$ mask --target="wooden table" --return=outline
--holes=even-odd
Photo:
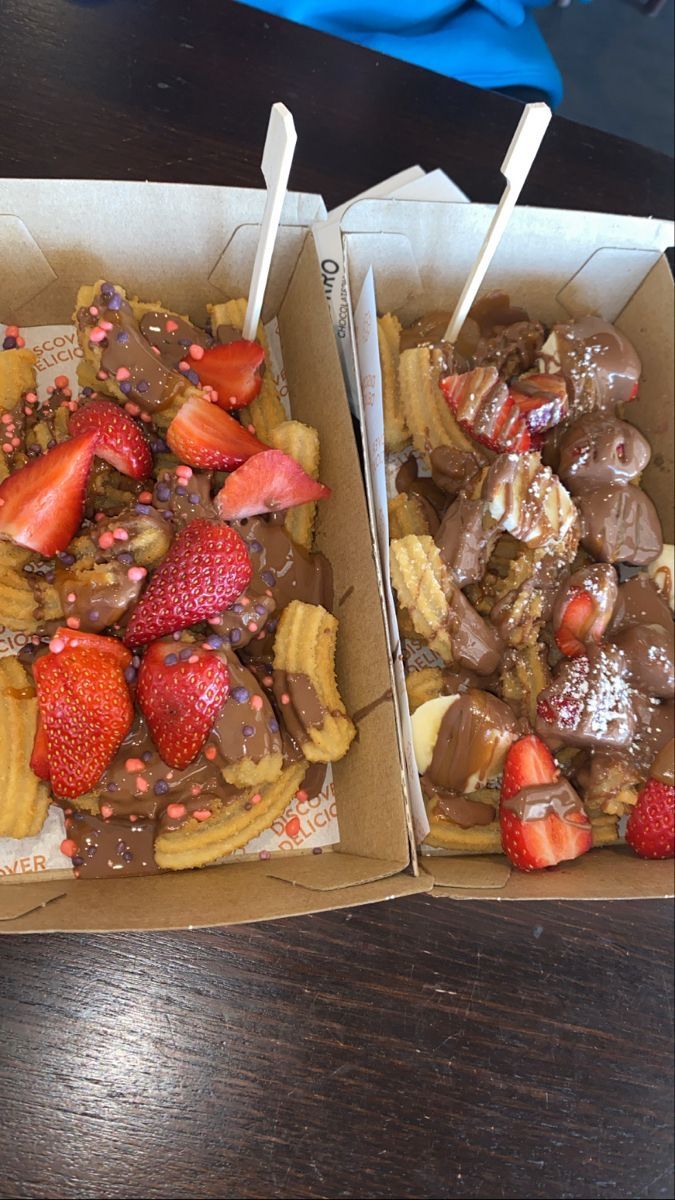
[[[417,899],[286,922],[194,934],[0,939],[1,1082],[0,1195],[7,1197],[669,1197],[672,1193],[672,907],[668,903],[499,905]],[[330,206],[412,162],[446,169],[475,200],[494,201],[499,193],[499,165],[518,114],[517,105],[221,0],[4,0],[0,17],[0,170],[8,175],[121,177],[257,186],[259,155],[271,101],[283,99],[295,113],[300,140],[291,184],[322,192]],[[562,120],[555,120],[525,193],[526,202],[664,216],[670,211],[671,162],[662,156]]]

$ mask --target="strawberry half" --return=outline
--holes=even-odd
[[[0,535],[5,534],[18,544],[49,557],[66,548],[78,530],[83,514],[89,473],[98,438],[96,433],[85,433],[57,445],[6,478],[0,485]]]
[[[49,645],[50,650],[56,654],[69,652],[78,648],[92,649],[109,656],[120,665],[123,670],[131,664],[131,653],[118,638],[75,630],[65,627],[59,627],[53,635]]]
[[[667,859],[675,856],[675,788],[654,778],[650,778],[640,792],[635,806],[630,813],[626,830],[626,841],[636,854],[643,858],[652,859]]]
[[[56,796],[73,799],[91,790],[96,785],[132,724],[133,708],[121,665],[111,655],[89,646],[81,646],[60,654],[49,653],[36,660],[33,669],[40,714],[47,745],[47,757],[51,786]]]
[[[531,439],[528,427],[506,385],[500,381],[496,367],[480,367],[462,374],[445,376],[439,383],[450,409],[462,429],[477,442],[498,453],[523,453],[531,448]]]
[[[121,473],[136,480],[143,480],[152,473],[153,461],[149,441],[142,427],[114,401],[96,397],[72,413],[69,422],[69,431],[73,435],[91,432],[99,434],[95,455],[107,462]]]
[[[199,645],[181,646],[172,640],[154,642],[145,652],[138,674],[137,698],[160,756],[171,767],[182,769],[194,760],[201,749],[229,693],[229,672],[226,665],[212,652]]]
[[[178,533],[164,559],[156,569],[148,586],[133,612],[124,637],[125,644],[132,648],[149,643],[170,633],[179,631],[199,621],[214,617],[235,602],[250,582],[252,570],[246,545],[239,535],[230,527],[198,517]]]
[[[240,339],[226,344],[219,344],[205,350],[201,359],[191,364],[202,385],[207,385],[213,388],[217,395],[216,403],[223,409],[236,409],[249,404],[258,394],[262,385],[260,369],[264,362],[264,350],[258,342]]]
[[[510,395],[516,406],[532,437],[536,439],[560,423],[569,411],[569,402],[567,386],[562,375],[544,374],[523,377],[511,384]]]
[[[518,740],[510,747],[505,760],[502,774],[501,795],[502,800],[510,799],[525,787],[555,782],[560,773],[551,752],[536,735],[532,734]]]
[[[565,806],[561,813],[557,807],[546,808],[537,797],[533,799],[531,812],[524,814],[512,800],[520,794],[527,805],[527,788],[558,784],[559,771],[549,751],[536,735],[530,735],[513,744],[507,754],[503,774],[500,809],[500,825],[503,850],[514,866],[524,872],[554,866],[559,862],[574,859],[587,852],[592,847],[592,827],[579,798],[570,786],[565,784]]]
[[[185,402],[167,429],[166,439],[171,449],[181,461],[191,466],[214,470],[232,470],[251,457],[266,449],[265,445],[233,418],[216,405],[200,397],[194,397]]]
[[[229,476],[215,499],[215,504],[220,516],[227,521],[286,509],[311,501],[316,501],[330,496],[331,489],[311,478],[295,460],[279,450],[266,450],[247,461]]]

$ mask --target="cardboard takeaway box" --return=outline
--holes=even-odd
[[[430,881],[410,871],[410,841],[390,684],[384,627],[362,481],[349,411],[313,243],[307,229],[325,213],[320,197],[292,193],[286,199],[263,317],[277,315],[293,416],[317,427],[321,438],[321,478],[334,489],[331,501],[320,506],[316,544],[333,562],[339,632],[337,673],[348,710],[357,717],[359,735],[348,756],[333,769],[341,841],[330,853],[290,855],[136,879],[90,881],[73,879],[68,871],[0,880],[0,932],[91,931],[197,927],[251,921],[362,904],[429,889]],[[252,190],[146,183],[33,180],[0,181],[0,321],[26,326],[69,322],[78,285],[104,276],[120,281],[130,293],[157,300],[204,323],[207,303],[246,294],[266,194]]]
[[[617,324],[636,346],[644,366],[639,399],[626,416],[650,437],[654,455],[642,482],[659,510],[666,542],[673,543],[673,279],[664,251],[673,242],[670,222],[604,214],[522,208],[516,210],[480,293],[499,288],[508,291],[512,300],[548,325],[593,312]],[[383,578],[388,579],[387,528],[383,444],[375,413],[381,392],[375,313],[396,312],[404,324],[433,309],[453,309],[495,209],[483,205],[396,200],[360,200],[347,207],[341,219],[362,427],[373,538],[380,547]],[[420,868],[434,880],[434,894],[460,898],[531,899],[608,899],[670,896],[673,892],[673,862],[645,862],[625,847],[596,849],[578,860],[545,872],[512,872],[504,856],[454,857],[438,852],[420,857]],[[392,685],[395,695],[411,819],[421,840],[426,822],[411,745],[409,716],[399,650],[393,654]],[[384,602],[390,617],[390,647],[399,647],[390,588],[385,584]]]

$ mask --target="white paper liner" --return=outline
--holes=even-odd
[[[284,812],[271,826],[241,849],[221,861],[231,861],[245,855],[265,858],[297,849],[318,850],[337,844],[339,837],[332,766],[328,763],[324,785],[319,795],[310,799],[294,796]],[[76,369],[82,354],[73,325],[58,325],[20,329],[27,347],[35,351],[37,357],[36,372],[38,402],[44,403],[57,376],[65,376],[75,397],[80,390]],[[44,827],[36,837],[23,839],[0,838],[0,876],[71,868],[71,861],[59,851],[66,834],[63,813],[57,805],[51,805]],[[287,417],[291,416],[289,392],[281,350],[278,321],[275,317],[265,327],[269,356],[269,368]],[[0,624],[0,657],[14,655],[31,640],[30,635],[14,632]],[[4,326],[0,326],[0,344],[5,336]]]

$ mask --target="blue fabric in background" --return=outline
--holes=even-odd
[[[244,0],[251,6],[365,46],[371,49],[483,88],[529,87],[544,93],[554,107],[562,99],[562,78],[530,10],[549,4],[550,0],[380,0],[359,3],[347,0]]]

